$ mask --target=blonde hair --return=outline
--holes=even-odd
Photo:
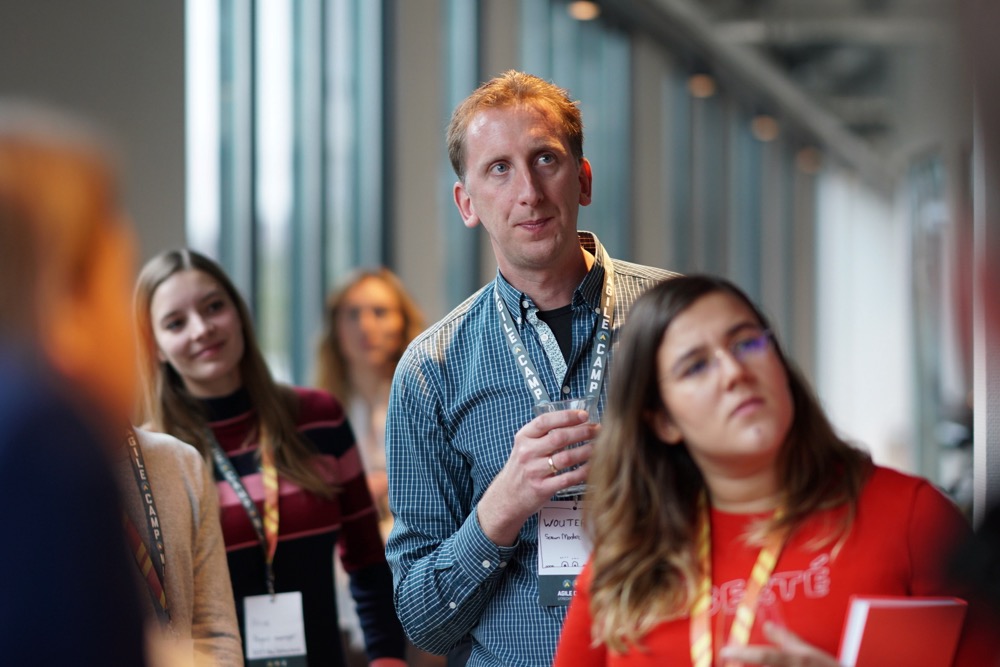
[[[80,120],[26,101],[0,100],[0,336],[30,343],[39,336],[44,309],[52,307],[52,295],[72,290],[89,277],[94,259],[93,249],[101,231],[122,218],[119,212],[115,171],[106,140]]]
[[[403,339],[394,359],[397,363],[409,343],[424,329],[423,315],[397,276],[385,267],[368,269],[358,269],[346,276],[327,297],[324,314],[324,328],[317,347],[317,367],[315,385],[329,392],[342,401],[347,403],[353,395],[347,362],[339,341],[337,322],[344,300],[350,290],[364,281],[372,279],[380,281],[392,291],[398,303],[404,322]]]
[[[214,280],[225,290],[239,314],[245,346],[244,353],[239,363],[241,381],[257,414],[259,447],[272,453],[279,474],[321,497],[331,497],[335,490],[316,470],[312,462],[316,449],[297,433],[298,400],[293,390],[274,381],[256,339],[248,306],[224,270],[212,260],[192,250],[177,249],[164,252],[148,261],[140,273],[135,292],[135,314],[139,345],[139,370],[141,401],[139,421],[148,423],[151,429],[167,433],[194,445],[207,457],[210,453],[207,420],[199,401],[187,391],[182,378],[168,362],[161,362],[158,356],[150,308],[154,294],[161,284],[176,273],[192,270],[203,272]]]
[[[595,444],[584,516],[594,547],[592,555],[591,615],[593,640],[618,652],[640,643],[642,637],[662,621],[687,614],[697,570],[692,550],[698,496],[706,489],[703,477],[684,444],[666,447],[657,437],[649,422],[657,412],[670,408],[662,403],[655,360],[663,338],[674,319],[701,298],[718,291],[734,296],[754,313],[763,329],[771,328],[764,314],[732,282],[709,276],[681,276],[662,282],[635,301],[622,332],[612,371],[601,431]],[[846,535],[853,520],[858,497],[872,466],[869,456],[837,436],[803,376],[785,356],[776,338],[773,344],[787,375],[794,411],[793,421],[778,458],[778,474],[786,503],[785,515],[764,525],[758,535],[773,531],[792,532],[818,510],[845,504],[848,509],[841,525],[832,525],[828,538],[809,545],[813,549]]]

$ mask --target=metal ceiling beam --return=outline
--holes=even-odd
[[[717,24],[715,32],[719,39],[736,44],[751,45],[765,44],[794,45],[818,42],[843,42],[855,44],[873,44],[881,46],[899,46],[931,44],[943,41],[950,35],[945,23],[939,20],[894,17],[890,18],[854,17],[835,19],[776,19],[725,21]]]
[[[843,122],[814,101],[784,73],[751,48],[720,39],[715,26],[693,1],[687,0],[616,0],[602,3],[605,14],[651,36],[672,51],[704,62],[714,69],[717,77],[736,82],[742,89],[742,94],[759,104],[768,107],[776,117],[797,127],[814,138],[826,151],[856,170],[869,185],[887,194],[891,192],[895,177],[888,161],[868,144],[843,126]]]

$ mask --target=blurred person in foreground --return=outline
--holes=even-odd
[[[135,377],[129,295],[134,259],[133,233],[118,201],[117,178],[104,142],[78,119],[28,103],[0,99],[0,534],[4,535],[0,569],[6,576],[0,600],[0,640],[5,664],[144,666],[143,618],[122,528],[122,509],[109,456],[132,406]]]
[[[869,455],[838,437],[804,378],[787,357],[763,313],[732,282],[709,276],[686,276],[657,285],[636,302],[624,329],[601,432],[596,443],[584,521],[595,546],[578,584],[556,655],[556,667],[612,665],[766,665],[837,667],[836,655],[851,594],[966,597],[967,590],[949,583],[942,570],[950,545],[971,531],[957,507],[926,480],[872,464]],[[996,641],[980,607],[970,604],[954,665],[981,667]]]
[[[611,258],[594,234],[578,230],[578,210],[591,202],[593,173],[583,153],[583,126],[579,107],[561,87],[523,72],[509,71],[483,84],[455,109],[447,133],[449,156],[458,179],[453,188],[454,201],[467,228],[483,225],[499,265],[495,278],[418,337],[405,351],[392,382],[386,430],[389,501],[394,520],[386,551],[394,576],[396,608],[407,633],[418,647],[440,654],[469,641],[469,666],[510,667],[550,664],[566,612],[565,603],[555,595],[543,597],[538,566],[540,519],[556,492],[586,481],[591,445],[563,448],[592,438],[597,428],[585,410],[563,410],[533,417],[533,409],[554,399],[588,397],[599,412],[619,328],[636,296],[672,273]]]

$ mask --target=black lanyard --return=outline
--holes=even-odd
[[[129,458],[136,483],[143,505],[149,544],[155,546],[154,552],[142,544],[148,554],[149,565],[145,564],[145,559],[138,552],[134,553],[139,567],[150,588],[158,617],[165,624],[169,624],[170,616],[165,593],[165,547],[159,518],[141,448],[139,445],[133,428],[129,426],[126,433],[126,438],[129,448]],[[138,530],[126,515],[127,528],[135,531],[137,539],[142,540],[138,535]],[[150,580],[151,573],[156,579]],[[149,572],[150,566],[154,572]]]
[[[206,429],[216,470],[222,475],[235,492],[241,504],[246,512],[255,531],[265,556],[266,582],[268,593],[273,596],[275,595],[273,566],[269,556],[268,542],[265,532],[262,518],[240,477],[226,454],[210,429]]]

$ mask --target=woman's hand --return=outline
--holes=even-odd
[[[370,471],[366,476],[366,478],[373,502],[378,509],[380,517],[384,517],[389,516],[388,501],[388,487],[387,474],[385,470]]]
[[[805,642],[789,630],[772,622],[766,622],[763,627],[764,635],[774,645],[729,646],[722,648],[719,655],[724,660],[723,664],[764,665],[774,667],[841,667],[835,658]]]

